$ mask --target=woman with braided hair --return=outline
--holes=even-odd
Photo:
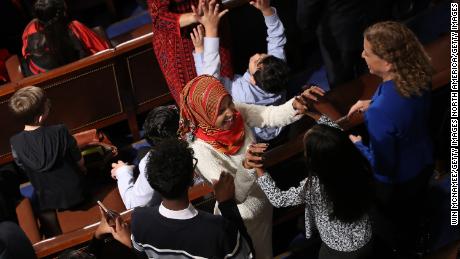
[[[319,87],[313,87],[307,90],[301,95],[288,101],[280,106],[264,106],[239,103],[233,103],[231,96],[218,79],[208,75],[202,75],[191,80],[182,90],[179,133],[190,142],[197,159],[196,171],[209,182],[219,179],[221,172],[228,172],[234,177],[235,185],[235,198],[239,210],[255,248],[256,259],[272,258],[272,207],[264,193],[256,183],[255,168],[263,166],[263,157],[256,155],[267,149],[267,144],[263,143],[255,144],[255,137],[251,129],[253,127],[274,127],[285,126],[295,121],[307,112],[306,99],[315,99],[312,94],[324,95]],[[246,152],[252,153],[252,157],[246,156]]]
[[[84,25],[77,21],[71,21],[67,14],[67,9],[64,0],[36,0],[34,7],[36,18],[31,21],[26,27],[22,35],[23,43],[22,54],[28,65],[31,74],[35,74],[42,73],[57,67],[67,64],[105,49],[109,48],[108,43],[91,30]]]

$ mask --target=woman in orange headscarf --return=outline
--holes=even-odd
[[[262,143],[256,144],[251,128],[256,127],[276,127],[285,126],[299,119],[306,110],[306,99],[314,99],[312,93],[323,95],[323,91],[316,87],[306,90],[300,97],[294,98],[279,106],[262,106],[239,103],[233,103],[231,96],[217,79],[211,76],[203,75],[192,80],[183,88],[181,96],[181,108],[180,133],[189,140],[198,160],[196,170],[209,182],[219,179],[221,172],[229,172],[235,178],[235,198],[238,204],[238,208],[254,244],[257,258],[273,258],[271,241],[272,221],[272,208],[264,193],[256,183],[254,168],[262,166],[263,158],[256,155],[257,151],[264,151],[268,146]]]

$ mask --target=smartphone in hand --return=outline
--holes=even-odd
[[[101,209],[103,210],[107,220],[108,225],[112,227],[115,227],[115,222],[116,218],[120,216],[120,214],[113,210],[107,209],[102,202],[98,200],[97,202]]]

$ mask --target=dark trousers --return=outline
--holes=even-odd
[[[423,229],[420,228],[424,216],[424,212],[423,208],[426,201],[429,180],[434,169],[430,166],[424,169],[418,176],[404,183],[398,184],[376,183],[376,208],[373,214],[374,222],[374,233],[390,250],[395,251],[400,254],[410,255],[414,255],[419,247]]]

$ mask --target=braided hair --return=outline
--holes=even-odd
[[[45,56],[42,53],[49,52],[48,58],[53,59],[46,62],[39,62],[49,64],[49,69],[67,64],[86,56],[87,54],[80,42],[69,28],[70,21],[67,14],[67,9],[64,0],[37,0],[34,6],[34,12],[41,29],[38,33],[33,49],[36,51],[36,58]]]

